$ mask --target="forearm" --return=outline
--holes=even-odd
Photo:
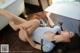
[[[50,16],[51,13],[48,13],[46,14],[49,24],[51,27],[54,26],[54,23],[49,16]]]
[[[0,9],[0,14],[4,16],[10,20],[13,20],[13,18],[22,22],[25,22],[25,20],[19,17],[8,11],[3,9]]]
[[[14,22],[13,21],[9,21],[9,25],[13,28],[12,29],[16,31],[18,28],[19,30],[19,26],[14,24]]]
[[[9,20],[11,18],[10,14],[6,11],[4,9],[0,9],[0,15],[7,17]]]

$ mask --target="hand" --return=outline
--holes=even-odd
[[[52,32],[45,32],[44,34],[44,38],[50,41],[55,41],[53,39],[56,35]]]
[[[62,31],[60,35],[53,36],[55,37],[53,38],[55,41],[56,42],[71,42],[70,38],[71,38],[75,35],[71,33],[73,32]]]
[[[56,40],[54,41],[58,43],[59,42],[70,42],[71,41],[70,38],[66,38],[61,35],[56,35],[53,39]]]
[[[67,37],[68,38],[72,38],[74,35],[74,33],[72,32],[65,31],[61,31],[61,35],[62,35],[66,38]]]

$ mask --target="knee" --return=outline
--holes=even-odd
[[[34,19],[34,22],[39,24],[41,22],[37,19]]]
[[[40,21],[38,19],[34,19],[33,22],[35,25],[40,25]]]

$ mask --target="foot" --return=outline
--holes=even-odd
[[[21,40],[25,42],[27,41],[26,38],[26,31],[22,29],[21,28],[19,32],[19,36],[20,40]]]

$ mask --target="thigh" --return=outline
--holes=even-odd
[[[33,22],[32,22],[30,27],[27,28],[28,33],[31,34],[32,34],[33,31],[38,27],[39,27],[40,23],[38,20],[33,20]]]
[[[25,28],[28,28],[34,25],[39,25],[39,20],[35,19],[33,20],[27,21],[19,25]]]
[[[24,28],[26,29],[24,30],[27,30],[30,35],[40,24],[39,20],[35,19],[34,20],[26,21],[26,22],[21,24],[20,26]]]

